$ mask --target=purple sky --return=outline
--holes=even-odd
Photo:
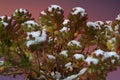
[[[109,20],[114,20],[114,19],[117,15],[118,14],[120,13],[120,5],[119,7],[120,0],[1,0],[0,3],[0,15],[11,15],[14,10],[18,8],[24,8],[29,10],[29,12],[33,14],[33,18],[34,16],[37,20],[39,16],[39,14],[40,12],[45,9],[52,4],[57,4],[61,6],[64,10],[65,11],[65,15],[67,15],[71,9],[71,8],[79,6],[85,8],[88,14],[89,18],[89,20],[93,20],[91,21],[98,20],[104,20],[102,21]]]
[[[37,21],[38,20],[39,14],[41,11],[45,9],[52,4],[57,4],[61,6],[64,10],[65,11],[65,15],[67,15],[72,8],[75,7],[82,7],[87,10],[89,21],[103,20],[102,21],[110,20],[114,20],[118,13],[119,15],[120,11],[120,0],[0,0],[0,16],[5,15],[11,15],[15,9],[19,8],[23,8],[28,9],[31,14],[32,12],[33,17],[35,17]],[[109,75],[107,78],[107,80],[119,80],[120,78],[119,73],[120,75],[120,68],[118,68],[118,70],[111,73]],[[9,79],[8,77],[6,78],[0,77],[0,80],[12,80],[11,77]],[[17,78],[16,80],[18,80]]]

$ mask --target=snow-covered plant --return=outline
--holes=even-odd
[[[0,16],[0,57],[2,58],[0,62],[0,75],[18,75],[23,74],[26,76],[26,80],[81,80],[106,80],[106,77],[109,72],[115,70],[120,64],[120,29],[120,15],[118,15],[116,19],[113,21],[105,21],[107,22],[100,21],[90,22],[92,21],[87,21],[88,16],[84,8],[78,7],[73,8],[69,14],[68,15],[67,19],[64,19],[64,12],[62,8],[60,6],[56,5],[51,5],[51,6],[41,12],[40,15],[38,22],[37,22],[32,18],[30,13],[25,9],[20,8],[20,9],[15,10],[11,17],[7,16]]]

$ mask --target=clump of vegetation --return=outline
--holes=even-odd
[[[26,76],[26,80],[81,80],[106,80],[107,73],[111,72],[109,71],[114,71],[120,64],[120,60],[119,62],[120,56],[120,15],[118,15],[116,19],[114,21],[110,21],[102,22],[103,21],[89,22],[87,20],[88,16],[86,12],[83,8],[79,7],[74,7],[68,15],[67,19],[64,19],[64,12],[62,8],[60,6],[56,5],[52,5],[40,13],[40,16],[38,22],[36,22],[29,12],[25,9],[20,8],[20,9],[15,10],[11,17],[7,16],[0,16],[0,57],[4,59],[0,61],[0,75],[19,75],[23,74]]]

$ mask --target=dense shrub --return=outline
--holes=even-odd
[[[108,21],[104,22],[102,21],[88,22],[87,20],[88,16],[86,12],[83,8],[79,7],[74,7],[68,15],[67,19],[64,19],[64,12],[62,8],[60,6],[56,5],[52,5],[40,13],[40,16],[38,21],[36,22],[29,12],[25,9],[20,8],[20,9],[15,10],[11,17],[7,16],[0,16],[0,57],[4,59],[0,61],[0,75],[18,75],[25,74],[26,78],[26,79],[33,80],[105,80],[108,72],[115,70],[120,64],[120,60],[119,62],[120,56],[120,15],[118,15],[116,19],[113,21]]]

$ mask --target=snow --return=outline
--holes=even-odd
[[[70,22],[68,19],[65,19],[63,23],[63,25],[69,24],[67,23]]]
[[[1,19],[3,20],[5,17],[6,16],[0,16]]]
[[[8,26],[8,23],[4,21],[4,18],[7,17],[7,19],[11,19],[11,17],[5,16],[0,16],[1,20],[1,22],[5,27]]]
[[[115,25],[114,29],[115,31],[114,32],[115,34],[119,34],[119,25],[117,25],[119,24]]]
[[[8,18],[6,19],[11,19],[11,17],[7,16],[0,16],[0,17],[2,20],[6,17]]]
[[[21,25],[28,24],[28,27],[31,28],[32,26],[30,25],[39,25],[33,20],[29,20],[25,22]]]
[[[8,26],[8,23],[4,22],[1,23],[5,26]]]
[[[57,14],[61,14],[61,12],[59,11],[57,11]]]
[[[112,23],[112,21],[106,21],[107,26],[108,25],[111,25]]]
[[[85,11],[86,10],[80,7],[76,7],[72,9],[74,11],[70,13],[73,15],[77,15],[79,12],[83,18],[84,17],[86,13]]]
[[[66,50],[62,50],[60,53],[60,55],[65,55],[63,56],[68,57],[68,53],[67,55],[68,51]]]
[[[106,21],[106,25],[105,25],[108,29],[109,31],[113,31],[112,27],[111,24],[112,26],[112,21]]]
[[[71,75],[64,79],[62,80],[73,80],[78,77],[79,77],[84,74],[87,70],[87,68],[82,68],[84,69],[80,70],[78,74],[75,74]]]
[[[69,63],[65,64],[65,66],[67,69],[72,68],[72,63],[71,62],[67,62]]]
[[[113,31],[113,30],[112,26],[107,26],[108,30]]]
[[[74,74],[74,75],[69,76],[66,78],[62,80],[72,80],[78,77],[78,74]]]
[[[40,36],[40,31],[35,31],[37,32],[31,31],[33,32],[27,32],[27,36],[28,34],[27,39],[30,39],[29,35],[30,36],[31,35],[33,35],[31,36],[36,38]]]
[[[93,54],[97,55],[95,56],[103,55],[101,59],[103,61],[108,58],[110,58],[114,56],[115,58],[120,59],[120,57],[117,53],[113,51],[109,52],[104,52],[103,50],[99,49],[93,52]],[[96,65],[98,62],[98,60],[94,58],[90,57],[89,57],[84,61],[87,62],[89,65],[93,60]],[[116,60],[111,60],[112,63],[116,62],[114,61]]]
[[[53,72],[51,72],[51,76],[54,77],[55,73]]]
[[[85,58],[83,54],[74,54],[75,59],[80,59],[84,60],[84,58]]]
[[[87,26],[89,27],[93,27],[94,29],[98,29],[99,27],[98,28],[99,25],[97,23],[93,22],[87,22]]]
[[[84,69],[80,70],[79,75],[83,75],[87,70],[87,68],[82,68]]]
[[[118,59],[120,58],[120,56],[115,52],[105,52],[104,55],[103,60],[109,58],[114,57]]]
[[[29,12],[25,9],[21,8],[18,9],[17,8],[13,14],[13,16],[16,16],[16,13],[21,12],[19,13],[24,13],[25,14]]]
[[[112,43],[116,41],[116,38],[114,37],[110,39],[109,38],[108,42]]]
[[[27,32],[27,36],[28,35],[26,39],[28,40],[26,44],[27,47],[31,46],[29,45],[37,44],[37,43],[46,41],[46,37],[47,37],[46,33],[43,29],[41,34],[40,35],[40,31],[37,31],[33,32],[35,31],[29,32]],[[28,36],[33,35],[31,36],[36,39],[33,40],[30,40],[30,37]]]
[[[110,34],[109,36],[110,32],[114,32],[116,33],[118,31],[113,31],[112,25],[112,21],[106,21],[106,22],[105,26],[107,30],[106,35],[107,38],[111,38]]]
[[[61,76],[62,75],[58,72],[55,72],[56,76],[55,74],[56,80],[60,80]]]
[[[116,60],[114,59],[113,59],[110,61],[114,64]]]
[[[34,20],[33,20],[29,20],[23,23],[29,24],[38,25]]]
[[[116,25],[114,30],[118,30],[119,29],[119,25],[118,24]]]
[[[17,12],[19,11],[20,13],[24,12],[25,13],[29,12],[25,9],[21,8],[17,9],[14,11]]]
[[[61,76],[61,74],[60,73],[56,71],[57,72],[51,72],[51,76],[54,78],[56,78],[56,80],[60,80]]]
[[[94,65],[98,64],[98,59],[94,58],[90,56],[89,56],[85,59],[85,63],[86,61],[88,65],[91,65],[91,63],[96,64]]]
[[[100,49],[96,50],[92,53],[95,54],[97,56],[105,54],[104,53],[104,51]]]
[[[120,14],[118,14],[116,20],[120,21]]]
[[[48,58],[51,59],[56,59],[55,56],[51,55],[47,55]]]
[[[60,32],[65,32],[69,29],[67,27],[62,27],[64,28],[60,29]]]
[[[37,78],[37,80],[41,80],[42,79],[47,80],[47,78],[43,75],[39,75],[41,76]]]
[[[74,46],[75,45],[79,47],[83,47],[80,45],[80,42],[75,40],[73,40],[67,43],[69,44],[66,45],[70,46]]]
[[[42,16],[43,15],[47,15],[45,11],[41,11]]]
[[[4,61],[0,61],[0,65],[1,67],[4,63]]]
[[[57,5],[50,5],[52,6],[48,7],[48,11],[51,12],[52,12],[53,9],[61,9],[59,10],[63,9],[59,6]]]

